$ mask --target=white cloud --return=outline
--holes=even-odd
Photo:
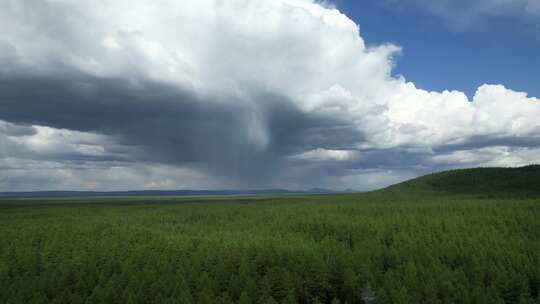
[[[248,127],[242,134],[258,153],[281,148],[272,146],[275,140],[263,110],[269,100],[255,97],[265,92],[285,97],[306,116],[339,119],[341,123],[361,134],[354,142],[329,144],[292,149],[285,159],[333,162],[350,161],[367,149],[406,149],[428,153],[439,147],[469,144],[479,137],[494,139],[517,138],[540,140],[540,100],[498,85],[482,85],[471,101],[464,93],[456,91],[430,92],[419,89],[402,77],[392,77],[393,57],[401,48],[390,44],[367,48],[355,23],[336,9],[307,0],[273,0],[255,1],[239,0],[85,1],[20,0],[1,2],[0,7],[0,27],[7,30],[0,32],[0,75],[8,78],[12,75],[38,74],[44,77],[74,73],[105,79],[123,78],[137,88],[144,81],[160,82],[190,92],[201,98],[199,102],[242,104],[251,112],[245,119]],[[22,136],[0,137],[6,143],[34,154],[60,157],[66,153],[88,157],[103,157],[112,155],[109,148],[115,144],[114,130],[107,134],[33,126],[35,133]],[[475,158],[460,151],[434,158],[434,162],[448,161],[458,164]],[[173,187],[169,178],[157,180],[140,179],[138,184]],[[508,1],[477,1],[481,7],[504,7]],[[129,168],[124,175],[111,168],[112,175],[103,180],[114,180],[113,175],[134,181]],[[538,11],[537,5],[532,2],[521,2],[532,12]],[[140,102],[151,104],[153,100],[151,96]],[[495,149],[493,153],[503,155],[507,152]],[[538,155],[534,152],[528,154],[532,161]],[[78,90],[96,90],[82,86]],[[536,151],[523,146],[523,151]]]
[[[33,126],[37,133],[28,136],[10,137],[14,142],[37,154],[52,155],[60,155],[79,154],[82,156],[101,156],[105,155],[105,148],[100,144],[106,141],[105,136],[68,130],[61,130],[48,127],[38,126]]]
[[[357,151],[345,150],[331,150],[320,148],[318,148],[313,150],[307,151],[297,155],[292,156],[292,158],[297,160],[314,161],[343,161],[350,160],[357,157]]]
[[[540,152],[540,148],[531,148],[500,146],[496,146],[492,147],[489,147],[477,149],[453,151],[445,154],[435,155],[428,160],[436,164],[448,165],[452,165],[460,167],[480,166],[483,167],[513,167],[530,165],[538,162]]]
[[[386,114],[389,118],[389,124],[387,142],[394,145],[409,144],[433,146],[466,142],[474,137],[481,136],[504,137],[539,136],[540,123],[535,117],[540,117],[540,103],[538,99],[529,97],[524,93],[516,92],[499,85],[484,85],[480,87],[472,100],[468,100],[465,94],[456,91],[450,92],[428,92],[416,89],[410,82],[402,85],[395,94],[390,97]]]

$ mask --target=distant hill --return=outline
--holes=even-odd
[[[372,193],[382,193],[393,194],[398,196],[410,194],[458,194],[491,197],[521,197],[540,196],[540,165],[532,165],[518,168],[478,168],[454,170],[431,174],[400,183]],[[295,191],[280,189],[246,190],[181,190],[159,191],[152,190],[148,191],[123,191],[103,192],[81,191],[49,191],[27,192],[0,192],[0,198],[38,198],[105,197],[170,196],[226,196],[249,195],[296,195],[353,193],[352,190],[339,191],[317,188]]]
[[[518,168],[479,168],[455,170],[432,174],[421,177],[388,187],[382,191],[397,192],[431,192],[453,194],[463,194],[493,196],[513,196],[517,197],[528,196],[540,196],[540,165],[532,165]]]
[[[93,191],[46,191],[24,192],[0,192],[0,198],[65,198],[78,197],[82,198],[87,197],[127,197],[150,196],[223,196],[246,195],[282,195],[305,194],[323,194],[338,193],[331,190],[315,188],[317,189],[304,190],[296,191],[280,189],[246,190],[168,190],[162,191],[158,190],[122,191],[101,192]]]

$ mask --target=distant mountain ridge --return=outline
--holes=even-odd
[[[80,197],[118,197],[141,196],[201,196],[254,195],[272,195],[287,194],[291,195],[296,194],[322,194],[341,193],[327,189],[315,188],[314,189],[294,191],[295,190],[275,189],[245,190],[145,190],[123,191],[41,191],[19,192],[0,192],[0,198],[57,198]]]
[[[478,195],[492,197],[506,196],[511,197],[519,197],[540,196],[540,165],[530,165],[525,167],[513,168],[477,168],[453,170],[430,174],[393,185],[374,192],[384,192],[402,195],[410,193],[430,193]],[[104,197],[181,196],[213,196],[258,195],[295,195],[355,193],[351,190],[337,191],[320,188],[314,188],[307,190],[265,189],[253,190],[145,190],[123,191],[46,191],[24,192],[0,192],[0,198],[79,198]]]
[[[382,190],[383,191],[398,192],[431,192],[451,194],[464,194],[494,196],[540,196],[540,165],[530,165],[525,167],[513,168],[481,168],[463,169],[447,171],[427,175],[394,185]]]

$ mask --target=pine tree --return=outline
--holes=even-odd
[[[375,303],[376,299],[375,294],[369,282],[367,282],[364,286],[362,292],[362,301],[366,304],[371,304]]]
[[[204,288],[199,294],[197,303],[200,304],[213,304],[216,302],[212,293],[208,288]]]
[[[345,298],[348,303],[353,303],[357,297],[356,296],[357,282],[357,278],[355,273],[349,268],[346,268],[343,274],[343,287],[342,287]]]
[[[268,298],[264,301],[264,304],[280,304],[272,297],[270,297]]]
[[[226,292],[223,292],[219,299],[218,303],[225,304],[232,304],[233,302],[233,301],[229,293],[225,291]]]
[[[409,295],[406,289],[402,287],[399,288],[391,291],[391,302],[393,303],[400,304],[404,304],[413,303],[414,301]],[[376,302],[372,302],[370,303],[374,303]]]
[[[286,297],[283,302],[285,304],[294,304],[298,303],[295,291],[292,289],[291,288],[288,292]]]
[[[252,299],[256,299],[258,294],[258,291],[257,284],[254,278],[253,277],[249,277],[245,283],[244,293],[245,291],[249,296]]]
[[[341,301],[339,299],[335,298],[334,298],[331,303],[332,304],[341,304]]]
[[[250,297],[246,291],[242,292],[239,299],[238,304],[252,304],[252,301]]]

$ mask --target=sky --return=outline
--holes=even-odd
[[[324,188],[370,190],[424,174],[454,168],[486,166],[520,166],[540,162],[540,78],[535,75],[540,68],[540,3],[536,0],[433,0],[428,3],[418,0],[349,1],[281,0],[159,0],[108,1],[84,0],[5,0],[0,7],[0,79],[0,191],[69,190],[202,189]]]
[[[473,97],[477,88],[485,83],[502,84],[513,89],[527,92],[533,96],[540,97],[540,78],[533,76],[532,71],[540,71],[540,57],[538,53],[540,49],[540,1],[498,0],[477,0],[431,1],[407,0],[360,1],[338,0],[333,4],[359,24],[362,37],[370,44],[393,43],[403,47],[402,55],[397,58],[394,75],[403,75],[422,89],[442,91],[447,89],[464,91],[469,97]]]

